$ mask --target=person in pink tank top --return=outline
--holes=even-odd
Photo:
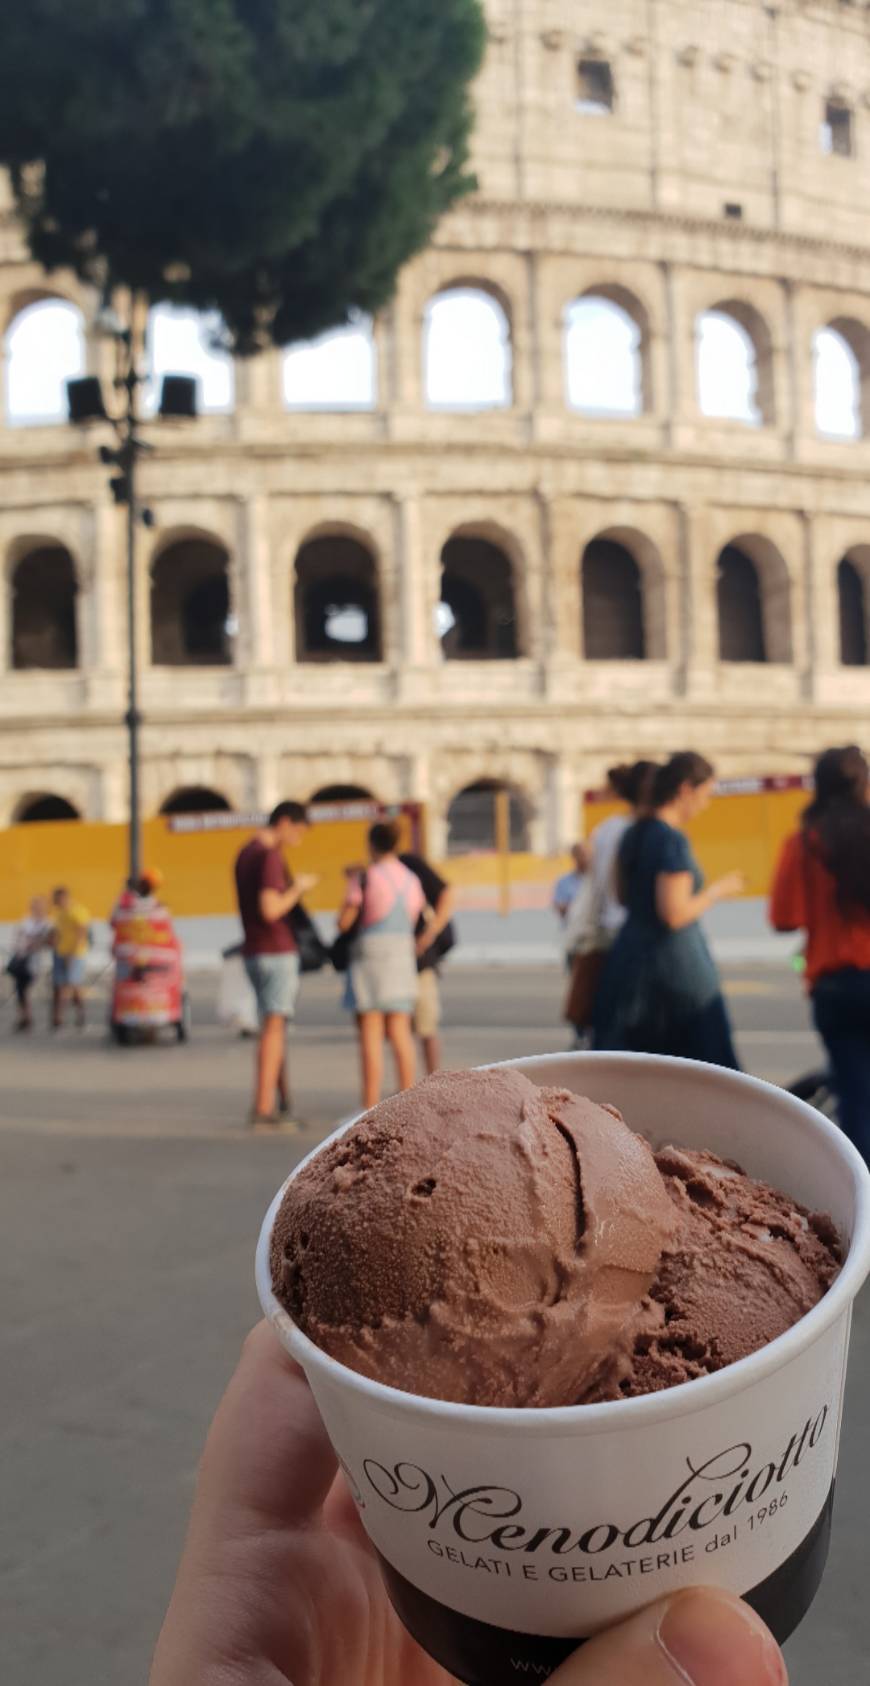
[[[374,1106],[381,1097],[385,1040],[390,1043],[395,1061],[398,1089],[409,1089],[416,1078],[412,1018],[417,989],[415,929],[426,902],[420,880],[398,860],[399,828],[395,822],[377,822],[369,832],[370,863],[364,874],[351,874],[338,921],[339,932],[353,931],[348,979],[358,1028],[364,1108]]]

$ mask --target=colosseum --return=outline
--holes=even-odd
[[[150,422],[142,489],[155,523],[141,533],[137,604],[144,718],[144,811],[208,804],[251,810],[326,789],[428,803],[432,852],[459,845],[479,790],[509,786],[518,834],[536,851],[555,850],[576,832],[580,798],[613,759],[695,743],[728,775],[800,772],[819,745],[859,733],[870,706],[870,223],[870,13],[858,0],[488,0],[490,47],[476,90],[475,193],[443,223],[432,247],[403,272],[392,310],[371,327],[361,321],[328,342],[217,371],[222,394],[196,423]],[[34,397],[34,361],[58,346],[56,376],[112,370],[91,296],[30,263],[6,196],[0,226],[6,410],[0,443],[0,541],[5,569],[0,605],[0,824],[64,813],[117,821],[126,815],[124,512],[113,505],[95,434],[70,428],[53,398]]]

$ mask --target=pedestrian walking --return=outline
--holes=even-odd
[[[73,899],[69,888],[62,886],[55,889],[52,896],[54,931],[52,1018],[52,1029],[62,1028],[67,1003],[72,1002],[77,1028],[84,1028],[86,1018],[84,994],[87,956],[91,939],[91,914],[83,904]]]
[[[840,1126],[870,1164],[870,805],[870,771],[866,757],[856,745],[826,750],[816,762],[814,798],[804,812],[799,830],[784,842],[775,873],[770,904],[770,920],[778,931],[806,930],[806,976],[815,1024],[826,1047],[837,1094]]]
[[[452,919],[455,907],[454,890],[423,855],[413,851],[400,853],[399,860],[419,880],[427,906],[416,927],[417,987],[413,1025],[419,1042],[426,1074],[430,1075],[439,1069],[441,1062],[440,1026],[441,1022],[440,965],[457,942]]]
[[[584,843],[576,842],[571,848],[570,853],[572,864],[571,868],[556,880],[551,897],[551,906],[560,924],[564,927],[571,907],[580,891],[588,873],[588,854]]]
[[[574,1028],[577,1046],[583,1044],[592,1023],[594,1004],[604,960],[626,918],[626,910],[617,893],[616,868],[619,847],[632,822],[648,811],[657,764],[641,759],[632,765],[621,765],[608,770],[608,785],[614,796],[627,805],[627,812],[612,815],[593,830],[586,846],[587,870],[565,919],[564,942],[571,975],[563,1015]]]
[[[398,1089],[410,1089],[416,1077],[412,1019],[417,993],[415,929],[426,905],[420,878],[398,859],[399,828],[395,822],[379,822],[371,826],[368,836],[370,863],[364,873],[348,875],[344,902],[338,916],[338,932],[349,940],[349,1000],[356,1015],[359,1040],[363,1104],[366,1109],[374,1106],[381,1097],[385,1038],[392,1048]]]
[[[249,1122],[256,1130],[295,1132],[300,1126],[289,1117],[291,1106],[286,1046],[288,1025],[295,1015],[300,973],[297,945],[287,917],[305,893],[316,885],[318,877],[306,874],[292,880],[282,850],[298,846],[306,832],[308,823],[305,807],[294,801],[284,801],[272,811],[268,823],[240,850],[235,863],[235,881],[239,912],[244,931],[243,955],[245,967],[257,1001],[259,1028],[256,1056],[254,1097]]]
[[[702,755],[689,751],[676,754],[654,774],[650,813],[637,820],[622,837],[616,869],[626,918],[605,963],[594,1009],[595,1047],[672,1055],[738,1068],[730,1024],[717,970],[699,920],[713,905],[742,891],[744,876],[736,871],[706,887],[685,834],[685,826],[709,805],[714,787],[714,768]]]
[[[45,897],[37,896],[31,899],[28,912],[14,930],[12,951],[6,969],[13,982],[17,1005],[16,1031],[20,1033],[32,1029],[31,992],[43,970],[53,948],[54,926],[48,915],[48,904]]]

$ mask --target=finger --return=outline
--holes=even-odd
[[[203,1455],[191,1524],[192,1537],[204,1529],[214,1537],[235,1537],[252,1527],[282,1530],[303,1525],[317,1515],[336,1474],[336,1460],[302,1371],[285,1356],[274,1333],[265,1322],[257,1326],[245,1342],[241,1359],[215,1415]]]
[[[549,1686],[789,1686],[783,1655],[768,1629],[745,1603],[719,1590],[692,1589],[650,1607],[589,1642],[552,1675]]]

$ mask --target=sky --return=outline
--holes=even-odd
[[[456,409],[506,407],[511,401],[511,355],[507,321],[499,306],[484,293],[459,288],[434,300],[427,309],[422,349],[426,398],[430,407]],[[628,315],[608,300],[592,296],[578,301],[565,312],[565,387],[568,406],[594,415],[629,416],[642,409],[638,351],[639,330]],[[47,300],[22,311],[7,335],[6,417],[13,426],[65,420],[64,381],[84,373],[84,347],[79,317],[71,306]],[[368,322],[359,323],[284,353],[282,368],[283,397],[288,409],[367,409],[378,402],[377,365]],[[215,324],[191,311],[160,307],[152,315],[147,343],[151,378],[145,392],[145,409],[157,408],[160,377],[169,372],[192,374],[200,380],[200,408],[207,413],[229,412],[233,406],[233,362],[208,343]],[[702,413],[757,424],[752,343],[743,328],[731,318],[713,311],[701,320],[697,342],[698,391]],[[855,357],[840,335],[827,328],[816,334],[813,348],[817,425],[821,434],[855,438],[860,431],[860,385]]]

